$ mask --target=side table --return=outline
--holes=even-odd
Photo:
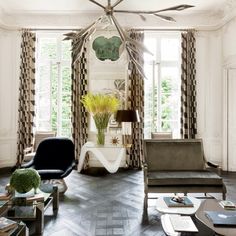
[[[126,151],[125,147],[118,145],[117,146],[113,145],[108,145],[100,146],[95,144],[91,142],[86,142],[81,149],[81,152],[78,167],[78,172],[80,172],[82,170],[85,158],[87,152],[90,152],[94,154],[94,155],[101,163],[110,173],[115,173],[118,169],[122,160],[123,156],[124,156]],[[113,161],[109,161],[108,159],[108,155],[116,155],[116,159]]]
[[[198,210],[195,215],[195,217],[208,227],[214,231],[217,235],[221,235],[234,236],[236,235],[236,227],[214,227],[213,223],[206,217],[205,212],[206,211],[216,211],[227,212],[227,210],[223,209],[219,204],[218,200],[214,199],[208,199],[203,202]]]

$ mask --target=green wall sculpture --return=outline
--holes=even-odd
[[[108,59],[109,60],[114,61],[118,60],[120,56],[119,53],[119,49],[122,43],[121,39],[117,36],[113,36],[113,37],[108,39],[103,36],[98,36],[93,42],[92,47],[96,54],[96,56],[99,60],[103,61]]]

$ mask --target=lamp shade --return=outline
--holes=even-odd
[[[120,123],[121,122],[138,122],[140,121],[139,117],[138,110],[118,110],[116,114],[116,121]]]

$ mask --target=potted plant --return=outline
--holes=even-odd
[[[10,181],[10,187],[15,190],[19,193],[25,193],[29,192],[33,187],[36,194],[36,189],[39,187],[41,180],[40,176],[36,170],[34,169],[28,168],[30,169],[19,169],[15,170],[11,176]]]
[[[97,144],[100,145],[104,145],[105,141],[105,131],[107,128],[109,120],[112,114],[114,114],[117,110],[119,106],[119,101],[115,96],[106,94],[104,94],[100,93],[96,94],[89,93],[84,96],[83,96],[81,101],[84,106],[86,109],[92,116],[94,120],[97,130]]]

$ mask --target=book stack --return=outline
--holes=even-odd
[[[191,200],[187,197],[183,197],[182,196],[181,201],[174,201],[176,200],[172,197],[165,197],[163,198],[165,202],[168,207],[192,207],[194,206]]]
[[[14,221],[6,218],[4,217],[0,217],[0,235],[3,236],[10,236],[18,227],[18,226],[17,222]]]
[[[236,206],[232,201],[222,200],[224,201],[220,201],[219,203],[224,209],[229,210],[236,210]]]
[[[179,236],[183,234],[181,233],[187,233],[187,235],[189,235],[188,233],[194,233],[198,232],[198,230],[191,218],[190,216],[183,216],[176,214],[163,214],[161,217],[161,221],[163,229],[166,234],[166,235]]]
[[[205,211],[205,214],[208,219],[212,222],[215,227],[235,227],[236,225],[236,212],[217,211],[216,211]]]

